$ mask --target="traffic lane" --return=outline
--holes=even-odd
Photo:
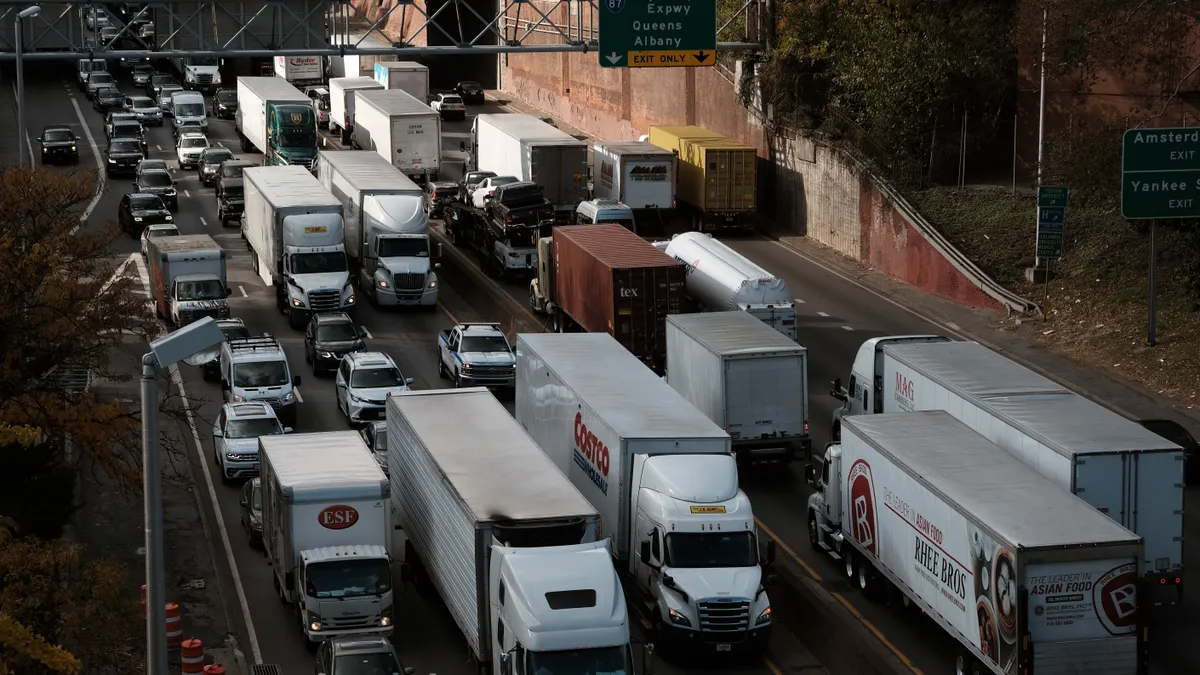
[[[42,164],[40,147],[37,140],[45,126],[67,125],[79,139],[77,146],[79,157],[77,164],[47,165],[68,170],[75,168],[92,169],[97,168],[97,159],[88,141],[78,114],[72,101],[80,106],[80,110],[86,118],[91,108],[87,98],[77,92],[74,82],[60,79],[36,79],[32,81],[26,80],[24,91],[26,134],[21,134],[15,127],[9,132],[21,136],[20,141],[38,164]]]

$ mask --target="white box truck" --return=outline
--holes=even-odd
[[[570,222],[578,204],[587,199],[588,145],[530,114],[478,114],[472,124],[470,148],[473,170],[491,171],[501,176],[510,175],[542,186],[545,196],[555,206],[556,220],[561,223]]]
[[[894,336],[869,339],[858,350],[847,387],[835,380],[832,394],[844,403],[834,414],[834,439],[847,416],[914,410],[945,410],[1029,466],[1145,539],[1145,557],[1141,566],[1154,590],[1154,603],[1177,602],[1182,595],[1183,566],[1184,452],[1180,447],[978,343],[952,341],[940,336]]]
[[[432,311],[437,306],[438,288],[434,250],[428,232],[428,222],[422,189],[375,153],[345,150],[319,152],[315,174],[321,183],[343,206],[345,229],[344,242],[350,265],[351,276],[368,299],[381,306],[419,306]]]
[[[745,311],[793,340],[798,340],[796,320],[797,316],[794,297],[784,280],[775,276],[707,233],[689,232],[674,236],[662,250],[687,267],[686,289],[688,296],[709,311]]]
[[[287,315],[292,328],[302,328],[314,313],[352,310],[356,300],[353,287],[350,282],[343,238],[342,204],[304,167],[297,166],[248,167],[243,172],[245,201],[245,210],[242,217],[242,232],[252,251],[252,266],[266,284],[274,286],[278,308]]]
[[[697,410],[614,339],[605,333],[518,334],[515,418],[601,515],[604,535],[612,537],[617,567],[640,599],[638,605],[650,609],[661,647],[757,653],[766,648],[772,628],[770,602],[763,585],[762,566],[774,560],[774,541],[768,543],[766,558],[761,564],[755,522],[749,498],[738,487],[738,474],[728,435]]]
[[[258,439],[262,475],[264,547],[273,570],[273,583],[283,602],[297,605],[306,638],[311,644],[342,636],[377,634],[390,636],[394,620],[394,588],[387,546],[391,531],[389,519],[390,485],[370,450],[355,431],[263,436]]]
[[[230,314],[228,303],[230,292],[227,282],[226,254],[208,234],[148,238],[147,263],[151,294],[157,316],[166,319],[175,326],[183,326],[205,317],[217,319],[228,318]]]
[[[790,463],[798,453],[811,457],[811,439],[809,435],[808,356],[806,349],[744,312],[727,311],[693,314],[668,315],[666,320],[667,380],[671,387],[730,435],[734,452],[740,463],[767,462]]]
[[[407,392],[389,397],[387,412],[389,473],[394,512],[407,537],[405,563],[418,581],[431,580],[460,628],[479,667],[499,673],[563,672],[596,673],[633,672],[628,619],[624,599],[605,539],[601,539],[599,514],[543,453],[487,388]]]
[[[816,492],[809,497],[807,518],[813,546],[843,562],[848,580],[869,596],[878,597],[895,588],[907,604],[915,604],[960,644],[955,673],[992,673],[998,675],[1092,673],[1111,675],[1145,675],[1145,624],[1138,591],[1143,540],[1007,454],[943,410],[846,417],[840,444],[828,446],[820,476],[810,464],[805,476]]]
[[[612,199],[627,205],[633,210],[637,231],[642,233],[653,230],[662,231],[673,217],[675,206],[676,157],[673,153],[647,142],[605,142],[592,145],[592,192],[594,198]]]
[[[373,78],[387,90],[403,90],[418,100],[427,103],[429,98],[429,68],[419,63],[411,61],[382,61],[374,64]]]
[[[321,82],[324,77],[324,69],[323,56],[274,56],[274,72],[276,77],[280,77],[295,85],[304,84],[313,84]]]
[[[355,126],[350,138],[353,147],[376,152],[404,174],[421,183],[437,180],[440,167],[441,147],[441,120],[438,113],[403,90],[357,90],[355,94]]]
[[[372,78],[359,76],[333,78],[329,80],[330,100],[330,132],[337,134],[342,145],[348,145],[354,127],[355,91],[383,89],[381,85]]]
[[[239,77],[237,83],[238,110],[235,115],[235,124],[242,151],[249,152],[255,148],[264,154],[267,165],[300,165],[311,168],[317,146],[317,115],[310,99],[286,80],[276,77]]]
[[[377,62],[389,59],[389,55],[381,54],[346,54],[348,55],[330,57],[330,77],[357,77],[362,76],[374,78],[374,66]],[[331,38],[330,43],[335,46],[344,46],[367,50],[389,50],[394,48],[392,44],[383,41],[373,35],[357,33],[348,35],[334,34]]]

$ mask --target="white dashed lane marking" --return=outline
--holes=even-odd
[[[830,316],[828,313],[818,311],[817,314],[822,317],[826,317],[826,318]]]

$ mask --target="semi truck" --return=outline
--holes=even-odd
[[[357,431],[260,436],[258,442],[263,494],[263,540],[276,591],[283,602],[297,607],[306,639],[313,645],[339,636],[390,635],[394,626],[394,589],[388,545],[391,532],[389,508],[390,484]]]
[[[767,462],[790,463],[799,454],[810,456],[808,381],[808,355],[806,349],[742,311],[668,315],[666,322],[667,359],[666,376],[669,385],[731,436],[733,452],[741,464]]]
[[[673,153],[647,142],[604,142],[594,144],[592,152],[592,194],[593,198],[612,199],[628,206],[633,210],[635,224],[639,233],[664,230],[673,219],[675,207],[676,158]]]
[[[710,235],[696,232],[677,234],[661,248],[668,255],[682,263],[687,270],[686,290],[689,297],[705,309],[711,311],[744,311],[793,340],[797,340],[797,315],[794,296],[783,279],[777,277]]]
[[[324,66],[323,57],[317,56],[274,56],[274,70],[275,76],[283,79],[297,86],[321,83],[324,78]]]
[[[227,299],[230,294],[227,282],[225,253],[209,235],[184,235],[147,238],[147,259],[151,292],[157,316],[177,326],[183,326],[205,317],[216,319],[229,317],[230,311]]]
[[[757,155],[755,149],[700,127],[688,126],[651,126],[647,137],[650,143],[673,153],[678,157],[676,187],[678,207],[694,230],[703,232],[717,230],[753,230],[757,206]]]
[[[491,171],[500,176],[509,175],[541,185],[547,198],[554,205],[557,223],[569,223],[577,205],[587,199],[588,147],[585,143],[530,114],[478,114],[472,123],[470,152],[473,170]]]
[[[607,332],[648,367],[661,374],[665,369],[667,355],[666,316],[681,313],[684,305],[685,270],[683,266],[622,226],[613,223],[555,227],[550,236],[538,240],[538,274],[530,283],[530,301],[533,311],[549,315],[552,328],[557,332]]]
[[[331,134],[337,134],[340,142],[343,146],[349,145],[354,126],[354,117],[356,98],[355,91],[383,89],[381,85],[372,78],[359,76],[333,78],[329,80],[330,100],[330,112],[329,129]]]
[[[375,62],[372,77],[385,89],[392,90],[403,90],[419,101],[427,102],[429,98],[429,69],[420,63],[412,61],[389,61],[385,62]]]
[[[834,414],[833,439],[839,436],[849,416],[916,410],[945,410],[1004,450],[1146,540],[1145,557],[1140,566],[1152,588],[1154,604],[1179,602],[1183,591],[1184,492],[1183,483],[1184,450],[1173,443],[978,343],[953,341],[940,336],[887,336],[867,340],[859,349],[846,387],[836,378],[831,394],[843,404]]]
[[[170,61],[182,78],[182,85],[185,90],[192,90],[204,93],[211,93],[222,86],[222,78],[220,72],[220,59],[215,56],[194,56],[190,57],[173,57]],[[181,49],[177,45],[172,49]]]
[[[406,175],[420,183],[437,180],[440,167],[441,149],[441,117],[427,105],[401,90],[359,90],[354,93],[354,127],[350,141],[354,147],[375,152]]]
[[[239,77],[237,83],[238,109],[235,115],[236,128],[242,151],[247,152],[256,149],[263,153],[266,165],[298,165],[311,168],[317,149],[317,116],[310,99],[284,79],[276,77]]]
[[[957,642],[956,674],[1093,673],[1144,675],[1147,671],[1144,601],[1138,592],[1143,540],[1009,455],[943,410],[846,417],[840,442],[827,447],[819,476],[814,466],[806,466],[806,478],[815,491],[808,499],[808,528],[812,545],[842,563],[848,580],[870,597],[883,598],[889,591],[898,592],[905,606],[915,604]]]
[[[293,329],[304,327],[313,313],[353,310],[356,300],[354,289],[350,282],[343,238],[344,229],[342,204],[306,168],[297,166],[248,167],[243,172],[245,205],[242,220],[242,232],[252,252],[252,266],[266,284],[275,287],[277,306],[288,318]]]
[[[647,608],[660,647],[723,652],[761,652],[769,641],[772,619],[762,568],[774,561],[774,542],[769,542],[762,561],[750,499],[738,488],[738,469],[726,434],[607,334],[518,334],[515,419],[600,513],[604,534],[612,538],[612,553],[630,591],[639,599],[634,606]]]
[[[481,671],[500,673],[525,672],[634,673],[626,606],[597,511],[559,471],[486,388],[406,392],[390,396],[387,409],[388,457],[392,507],[407,539],[404,560],[418,584],[432,583],[462,632]]]
[[[354,151],[320,151],[318,155],[315,172],[319,181],[343,206],[345,229],[344,242],[349,261],[351,277],[369,300],[380,306],[419,306],[432,311],[437,307],[438,283],[434,250],[430,240],[422,189],[377,154]]]

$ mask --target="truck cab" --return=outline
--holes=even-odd
[[[761,560],[750,500],[737,486],[737,468],[732,455],[634,455],[631,515],[631,534],[638,545],[637,555],[630,557],[629,575],[635,580],[640,591],[651,599],[661,647],[714,649],[719,652],[762,652],[768,644],[772,625],[771,605],[764,586],[763,567],[772,564],[775,555],[774,542],[768,542],[765,560]]]
[[[368,299],[381,306],[419,306],[430,311],[436,310],[438,296],[437,270],[441,264],[433,261],[435,257],[440,258],[440,245],[433,251],[428,233],[428,218],[425,212],[422,198],[410,195],[369,195],[363,201],[363,230],[366,240],[363,244],[361,269],[358,276],[359,288],[371,288]]]
[[[268,165],[301,165],[311,169],[316,157],[318,140],[317,133],[317,115],[312,106],[292,103],[279,104],[272,103],[267,106],[267,130],[269,147],[266,153]]]
[[[95,58],[85,59],[78,59],[77,71],[78,75],[78,87],[81,92],[85,90],[88,77],[92,72],[107,72],[107,62],[105,59]]]
[[[943,336],[929,335],[909,336],[890,336],[867,339],[860,347],[855,357],[847,385],[843,386],[841,378],[836,378],[831,384],[830,396],[842,402],[842,406],[835,409],[832,417],[831,440],[836,442],[840,439],[841,423],[842,418],[851,415],[883,413],[883,349],[890,344],[945,342],[951,340]]]
[[[846,576],[854,576],[853,554],[849,549],[842,532],[841,467],[841,450],[839,445],[831,443],[826,446],[819,475],[816,467],[810,464],[805,466],[805,481],[813,490],[807,501],[807,527],[811,544],[816,548],[823,550],[835,560],[843,560],[846,564]]]
[[[219,368],[223,398],[226,403],[255,401],[266,403],[271,406],[282,424],[294,428],[297,418],[296,407],[297,399],[295,389],[301,382],[300,376],[291,373],[287,358],[280,344],[271,335],[264,335],[260,337],[229,339],[222,343]]]
[[[169,319],[172,324],[178,326],[186,325],[204,316],[212,316],[216,318],[229,318],[230,312],[227,299],[231,292],[222,279],[214,274],[185,274],[174,278],[171,284],[168,296],[169,300]]]
[[[458,325],[440,332],[438,338],[439,363],[438,370],[441,378],[452,380],[456,387],[479,386],[513,388],[515,384],[515,370],[516,358],[510,344],[497,323],[473,323]]]
[[[284,241],[282,260],[280,264],[283,283],[276,285],[277,297],[281,310],[288,314],[290,325],[297,329],[303,327],[314,313],[352,310],[356,301],[353,285],[349,283],[348,263],[341,239],[342,224],[341,217],[335,214],[312,214],[308,215],[285,216],[283,225]]]
[[[633,209],[617,200],[609,199],[595,199],[581,202],[576,208],[572,221],[577,224],[612,223],[619,224],[634,232],[638,232],[635,225]]]
[[[171,96],[171,113],[174,127],[178,128],[188,125],[198,125],[202,129],[208,129],[208,121],[205,100],[203,95],[195,92],[180,92]]]
[[[177,326],[183,326],[207,316],[216,319],[224,319],[231,315],[227,299],[231,292],[226,283],[226,264],[224,251],[210,238],[204,235],[155,237],[147,241],[147,259],[156,314]]]
[[[220,71],[220,59],[216,57],[184,57],[172,60],[183,78],[183,87],[188,90],[193,90],[208,93],[220,88],[222,81]]]

